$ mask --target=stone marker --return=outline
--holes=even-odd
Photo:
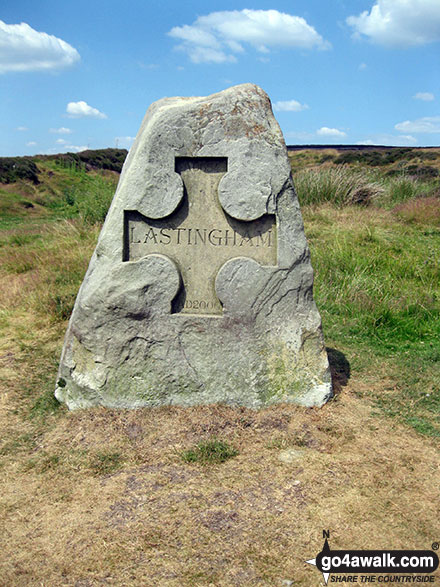
[[[151,105],[123,168],[119,184],[86,275],[78,295],[67,332],[57,380],[56,397],[72,409],[97,405],[129,408],[167,404],[189,405],[221,402],[257,408],[272,403],[293,402],[308,406],[322,405],[331,395],[330,373],[321,330],[321,320],[312,297],[313,274],[300,211],[292,181],[286,147],[266,94],[258,86],[244,84],[205,98],[165,98]]]

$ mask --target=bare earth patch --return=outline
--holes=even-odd
[[[367,404],[356,395],[369,390],[358,381],[351,381],[334,401],[322,408],[305,410],[291,406],[278,406],[258,412],[240,408],[210,406],[185,409],[172,407],[149,410],[65,412],[53,418],[52,426],[29,446],[2,449],[1,503],[0,516],[2,528],[0,576],[4,585],[189,585],[282,585],[284,580],[303,585],[321,585],[323,576],[303,562],[317,555],[322,545],[322,529],[330,529],[333,548],[429,548],[438,535],[440,480],[438,446],[389,420],[373,416]],[[240,455],[222,464],[207,467],[183,462],[179,452],[204,438],[219,437],[236,447]],[[20,432],[14,428],[10,397],[2,403],[2,429],[8,429],[8,440]],[[105,454],[120,455],[112,472],[98,469],[95,457]],[[279,457],[283,450],[297,448],[298,459],[285,464]]]

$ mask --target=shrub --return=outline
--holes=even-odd
[[[92,169],[106,169],[120,173],[124,162],[128,152],[126,149],[122,149],[108,148],[109,149],[87,150],[77,153],[67,153],[49,157],[56,160],[59,164],[65,167],[75,166],[79,168],[83,168],[87,170]]]
[[[24,157],[7,157],[3,158],[0,158],[0,183],[4,183],[6,184],[13,183],[20,179],[27,179],[31,181],[35,184],[39,183],[38,175],[39,171],[37,166],[30,158]]]
[[[360,151],[351,151],[345,152],[338,156],[334,161],[335,164],[362,163],[371,166],[377,166],[390,164],[403,159],[408,160],[418,156],[417,152],[413,151],[413,148],[397,148],[376,150]]]
[[[364,172],[351,171],[346,167],[338,168],[316,169],[304,170],[294,175],[294,181],[296,189],[301,205],[318,205],[326,202],[331,203],[337,206],[343,206],[349,204],[367,204],[382,191],[381,186],[375,181],[370,179],[368,175]]]
[[[407,175],[415,178],[421,180],[428,180],[439,176],[439,172],[436,168],[429,166],[420,166],[413,164],[410,165],[389,170],[386,175],[390,177],[394,177],[402,175]]]
[[[430,166],[423,166],[411,165],[404,168],[404,172],[410,175],[414,176],[418,179],[424,180],[437,177],[439,175],[439,171],[435,168]]]
[[[438,152],[424,151],[414,151],[414,155],[416,156],[422,160],[436,160],[438,156]]]

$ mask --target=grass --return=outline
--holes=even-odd
[[[294,173],[295,187],[302,206],[314,206],[329,203],[333,206],[342,207],[352,204],[361,205],[367,205],[374,204],[379,207],[388,209],[414,198],[426,198],[433,197],[437,199],[440,188],[440,182],[437,177],[433,179],[419,179],[415,176],[400,172],[391,176],[380,172],[376,170],[353,168],[349,166],[326,166],[306,169]]]
[[[374,363],[383,373],[384,367],[394,381],[393,392],[369,394],[378,412],[396,418],[426,435],[440,437],[439,399],[440,395],[440,233],[439,229],[440,191],[438,176],[439,151],[408,151],[409,160],[419,162],[429,159],[436,166],[429,180],[425,174],[408,175],[408,169],[421,169],[415,165],[407,165],[404,158],[405,150],[389,152],[326,157],[322,162],[324,166],[316,166],[316,153],[302,171],[297,171],[294,176],[303,211],[316,276],[315,297],[323,319],[327,342],[357,357],[355,367],[366,376]],[[360,160],[375,168],[374,172],[359,165]],[[351,160],[358,163],[352,167],[346,164]],[[363,194],[364,198],[355,197],[357,193]]]
[[[324,152],[295,152],[291,158],[315,271],[315,299],[320,310],[337,394],[334,400],[320,410],[281,405],[258,411],[225,406],[173,407],[127,411],[98,409],[69,413],[53,396],[57,367],[69,315],[97,240],[108,197],[118,177],[110,172],[86,172],[84,168],[45,160],[37,162],[39,183],[24,179],[0,186],[0,496],[0,583],[7,585],[163,585],[167,587],[258,585],[321,585],[323,576],[304,563],[322,549],[322,528],[331,530],[331,548],[429,549],[438,536],[439,499],[440,373],[440,245],[438,176],[410,175],[410,165],[440,167],[439,150],[416,150],[383,156],[380,166],[363,159],[337,164],[338,153],[331,149]],[[289,450],[290,462],[280,459]]]
[[[211,464],[217,464],[222,463],[238,455],[238,451],[233,447],[229,446],[227,442],[215,438],[214,438],[200,442],[190,449],[186,450],[181,453],[181,457],[185,463],[199,463],[204,465]]]
[[[427,405],[423,398],[428,393],[440,398],[440,266],[438,252],[440,248],[440,230],[423,231],[416,226],[403,223],[394,215],[388,212],[375,210],[367,211],[354,208],[340,210],[320,208],[319,212],[305,209],[305,222],[309,229],[309,239],[316,276],[315,298],[323,318],[327,343],[342,349],[347,356],[356,357],[356,368],[367,376],[373,365],[382,363],[395,382],[394,393],[369,395],[383,411],[430,435],[440,436],[439,412],[435,404]],[[322,216],[329,222],[322,222]]]
[[[94,475],[99,476],[111,474],[118,470],[122,465],[122,455],[118,452],[110,452],[102,451],[104,452],[99,452],[92,456],[91,468]]]
[[[395,207],[394,212],[399,218],[408,223],[431,227],[440,227],[440,197],[417,197]]]
[[[279,585],[285,579],[300,585],[319,585],[320,575],[303,563],[322,548],[322,527],[331,529],[331,546],[345,548],[429,548],[438,530],[438,451],[421,436],[372,413],[354,392],[360,384],[356,384],[323,410],[305,410],[291,406],[279,406],[259,412],[222,406],[210,406],[188,409],[170,407],[126,412],[101,409],[62,415],[33,442],[26,441],[2,457],[1,498],[2,539],[1,576],[8,585],[69,584],[109,582],[118,585]],[[229,445],[240,446],[240,456],[216,466],[198,467],[181,459],[179,452],[205,434],[222,436]],[[290,446],[301,446],[299,461],[288,464],[279,459],[280,452]]]
[[[78,216],[82,218],[85,223],[92,225],[99,222],[102,223],[104,220],[115,190],[114,178],[111,175],[110,178],[103,174],[98,174],[90,175],[84,168],[73,165],[67,167],[56,162],[51,165],[58,172],[62,171],[61,176],[67,176],[67,181],[65,185],[61,184],[62,191],[61,198],[54,199],[50,203],[50,207],[57,215],[66,218],[74,218]]]
[[[55,414],[60,407],[60,403],[56,399],[53,393],[49,389],[37,397],[34,402],[31,408],[29,413],[31,418],[45,418],[49,414]]]
[[[345,206],[349,204],[367,204],[381,193],[382,189],[379,183],[370,178],[366,172],[354,171],[347,167],[327,167],[323,169],[310,169],[297,172],[294,177],[295,181],[295,187],[302,205],[317,205],[330,202],[335,206]]]

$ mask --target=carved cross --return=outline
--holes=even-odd
[[[240,221],[226,214],[218,200],[218,186],[222,176],[227,172],[227,158],[189,157],[176,158],[176,171],[181,175],[184,186],[183,200],[174,213],[163,219],[146,218],[136,211],[125,211],[125,260],[135,260],[150,254],[162,254],[173,260],[180,269],[183,285],[173,304],[173,311],[190,314],[222,315],[222,307],[215,291],[215,279],[219,270],[228,260],[238,257],[250,257],[262,265],[272,266],[277,264],[277,236],[274,216],[266,215],[254,221]]]

